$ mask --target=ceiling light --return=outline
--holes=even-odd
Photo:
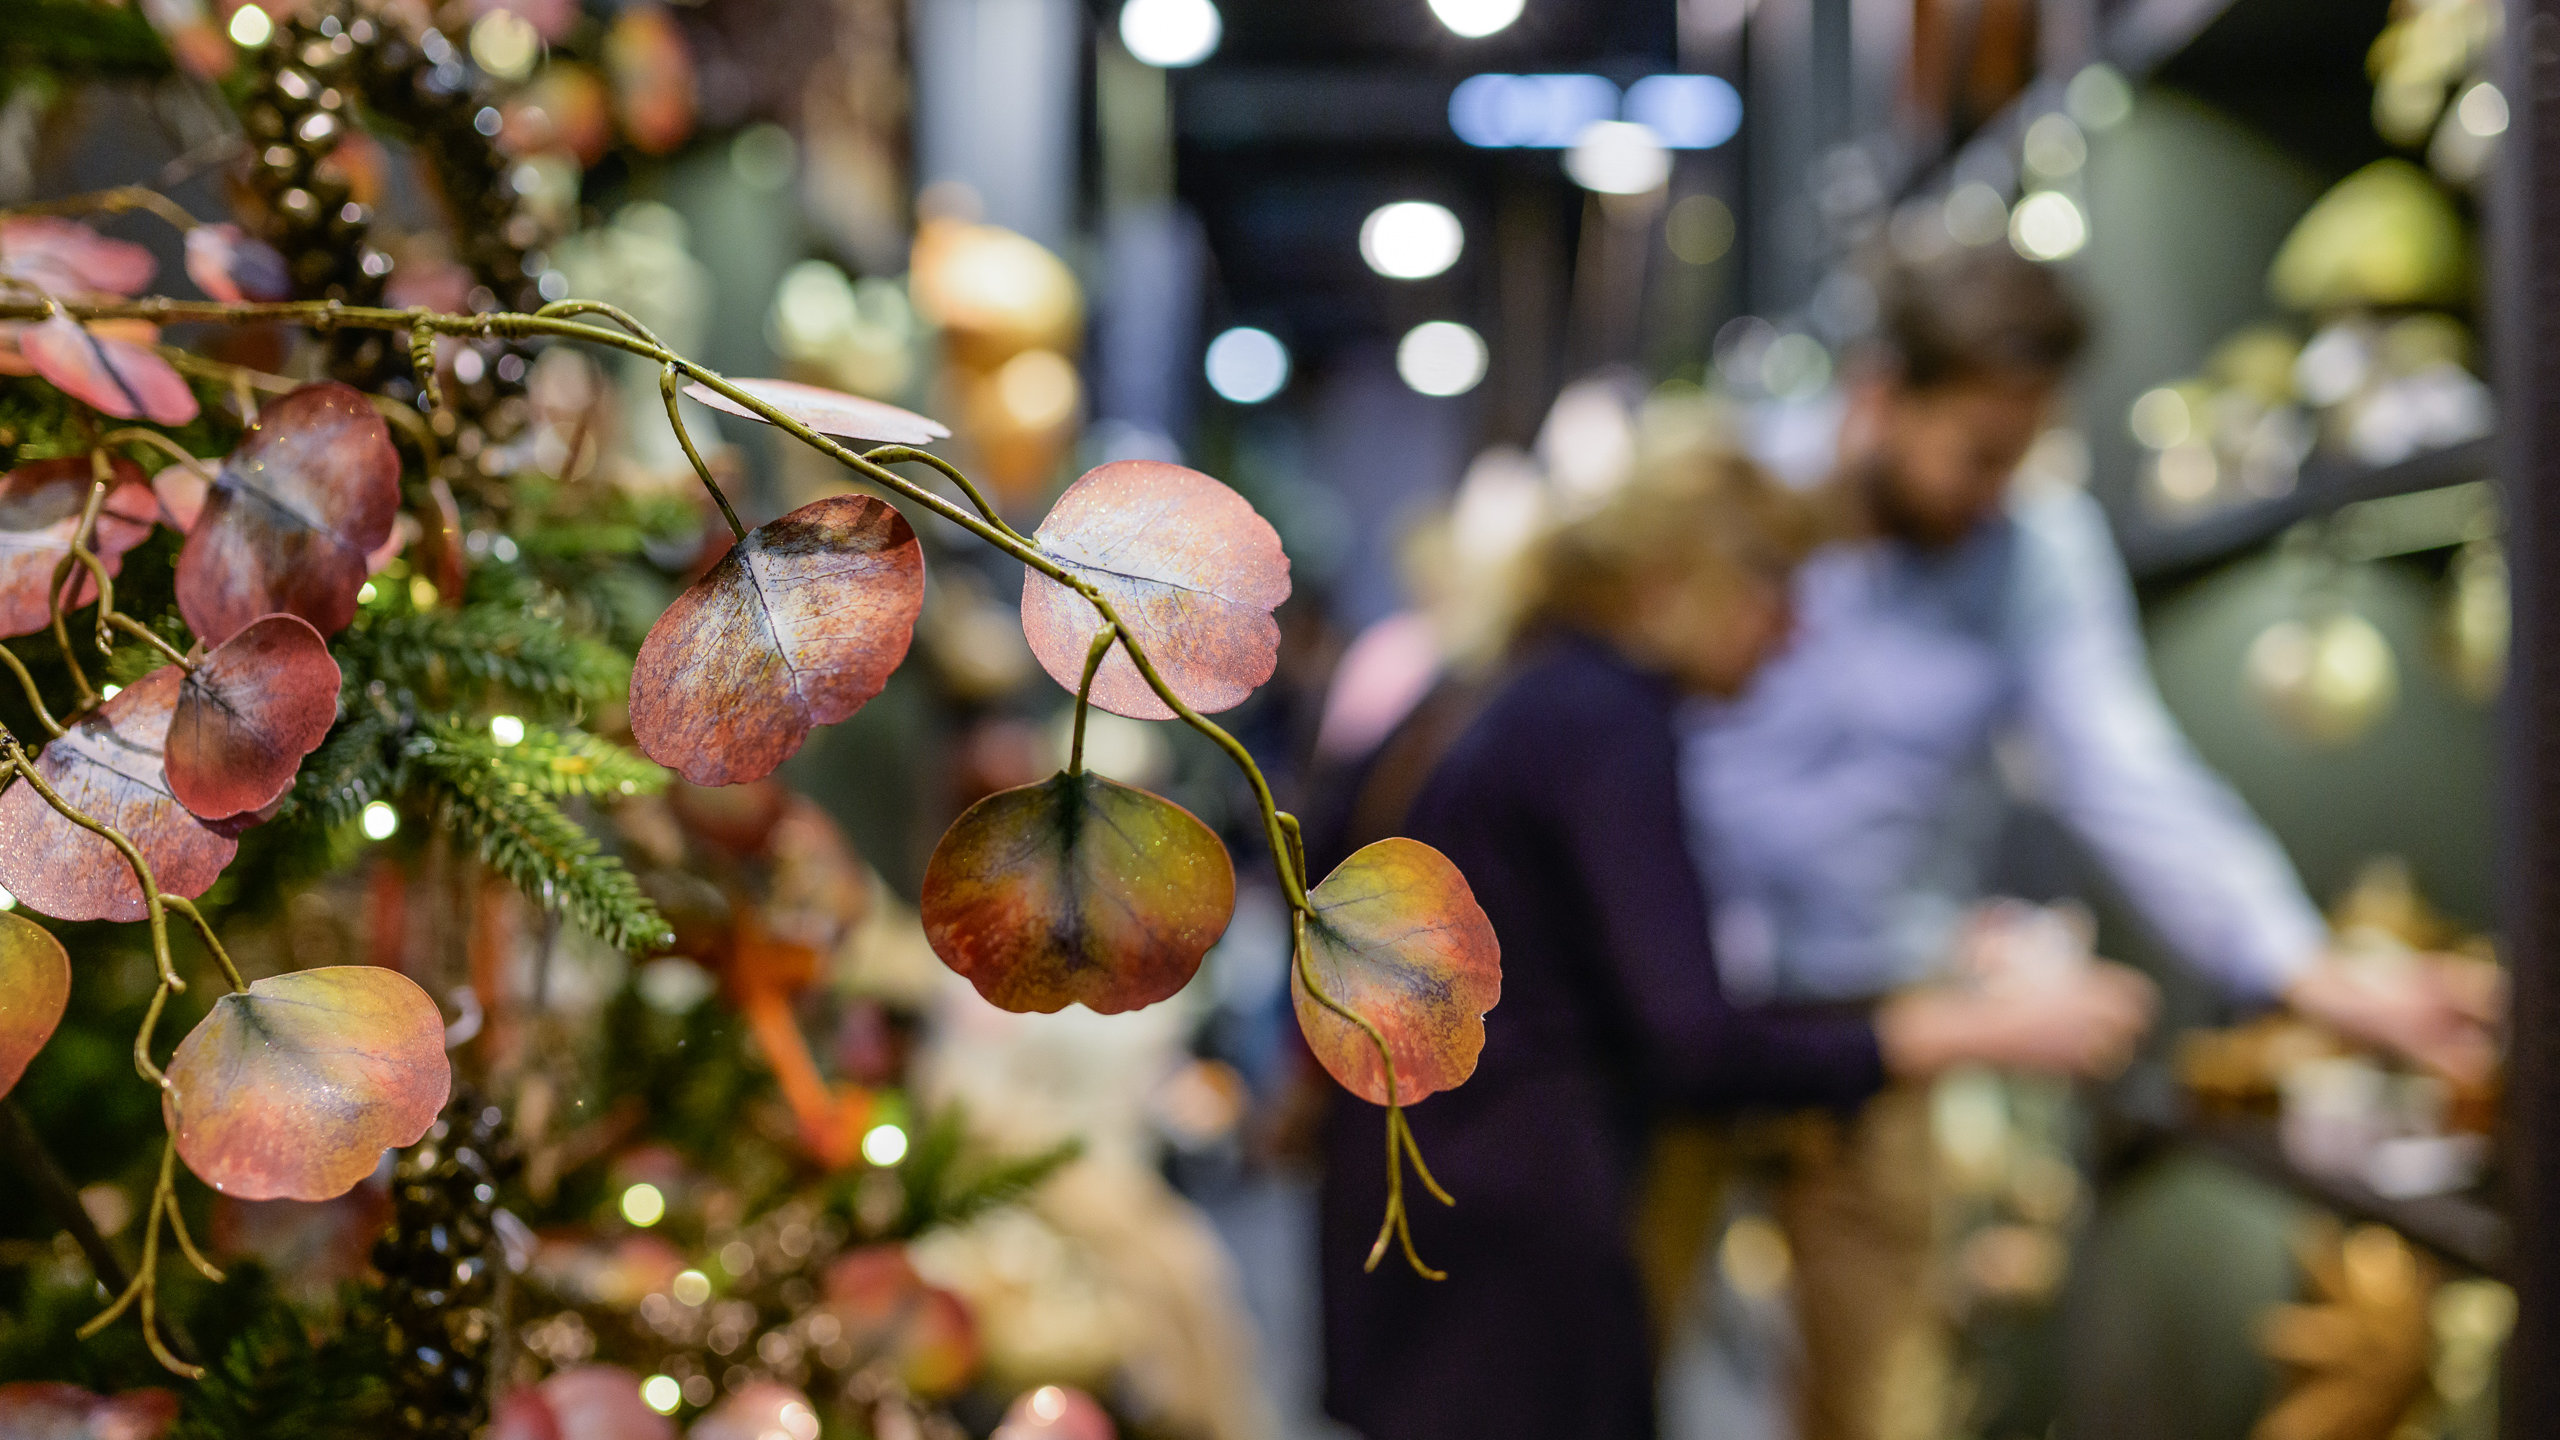
[[[1236,404],[1258,404],[1272,397],[1285,387],[1290,371],[1290,355],[1284,344],[1268,331],[1246,325],[1227,329],[1212,340],[1205,354],[1204,367],[1210,387],[1221,397]]]
[[[1660,74],[1639,79],[1625,92],[1622,118],[1647,126],[1663,145],[1676,149],[1710,149],[1722,145],[1738,132],[1743,116],[1742,99],[1734,86],[1720,77],[1698,74]]]
[[[1480,38],[1492,35],[1508,27],[1521,15],[1525,0],[1429,0],[1431,11],[1447,29],[1464,38]]]
[[[1395,355],[1399,376],[1414,390],[1427,396],[1448,397],[1464,394],[1479,384],[1487,369],[1489,354],[1483,338],[1465,324],[1449,321],[1432,321],[1416,326],[1401,339]]]
[[[1564,160],[1569,177],[1585,189],[1604,194],[1637,195],[1655,191],[1668,181],[1672,158],[1655,133],[1645,124],[1623,121],[1598,121],[1585,128]]]
[[[1187,67],[1203,61],[1216,50],[1223,30],[1220,14],[1211,0],[1127,0],[1120,14],[1119,31],[1122,42],[1132,56],[1149,65],[1167,68]]]
[[[1464,230],[1458,218],[1446,207],[1427,201],[1399,201],[1378,208],[1365,219],[1359,234],[1360,253],[1373,271],[1390,279],[1416,280],[1439,275],[1451,267],[1464,249]]]
[[[1592,122],[1613,119],[1619,114],[1620,93],[1616,85],[1604,77],[1587,74],[1516,75],[1483,73],[1462,81],[1451,91],[1449,116],[1453,132],[1467,145],[1490,148],[1568,148]]]

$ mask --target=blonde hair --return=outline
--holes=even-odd
[[[1743,455],[1722,446],[1699,445],[1651,458],[1595,508],[1550,530],[1530,554],[1520,634],[1560,625],[1608,634],[1627,624],[1643,588],[1667,576],[1725,589],[1751,578],[1783,579],[1821,538],[1827,527],[1815,502],[1776,483]]]

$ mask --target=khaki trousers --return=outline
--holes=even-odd
[[[1657,1337],[1665,1336],[1688,1299],[1705,1251],[1718,1240],[1727,1188],[1743,1176],[1766,1177],[1774,1186],[1776,1220],[1788,1241],[1793,1300],[1806,1359],[1797,1401],[1798,1440],[1943,1440],[1949,1429],[1949,1326],[1933,1277],[1935,1258],[1935,1162],[1927,1089],[1901,1085],[1885,1090],[1849,1117],[1821,1110],[1755,1120],[1676,1123],[1656,1131],[1635,1236]]]

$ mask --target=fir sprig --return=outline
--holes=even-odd
[[[923,1127],[896,1173],[902,1190],[902,1207],[892,1235],[908,1238],[934,1228],[960,1224],[990,1210],[1016,1202],[1081,1153],[1081,1142],[1072,1139],[1029,1155],[994,1159],[970,1154],[965,1113],[956,1104],[939,1110]]]
[[[366,606],[332,645],[352,695],[380,683],[388,697],[409,705],[454,708],[474,705],[499,690],[530,699],[596,701],[620,694],[627,683],[630,662],[612,647],[569,628],[555,609],[538,604],[474,603],[458,609]]]
[[[555,731],[515,746],[500,746],[486,734],[444,720],[424,723],[402,743],[401,754],[411,776],[472,839],[480,859],[534,900],[620,948],[639,953],[671,943],[672,932],[626,868],[554,801],[556,794],[629,793],[664,784],[664,772],[590,737]]]

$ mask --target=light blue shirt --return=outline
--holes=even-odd
[[[2076,488],[2013,497],[2006,512],[1954,548],[1935,553],[1890,540],[1830,547],[1799,572],[1795,639],[1736,702],[1693,707],[1683,741],[1682,782],[1693,851],[1708,878],[1724,980],[1738,998],[1814,1000],[1866,998],[1941,972],[1961,917],[1978,897],[2007,794],[2023,790],[2073,830],[2144,919],[2190,964],[2247,999],[2275,995],[2326,940],[2326,929],[2283,851],[2233,792],[2198,759],[2169,716],[2149,675],[2130,586],[2098,505]]]

